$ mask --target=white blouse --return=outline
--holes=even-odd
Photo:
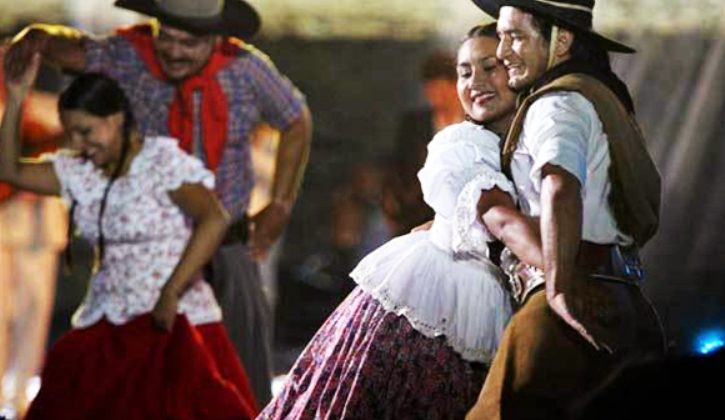
[[[174,139],[162,137],[147,137],[141,151],[135,156],[126,175],[117,179],[109,191],[103,222],[105,242],[105,255],[99,271],[92,276],[87,294],[71,320],[74,328],[88,327],[104,317],[115,325],[126,323],[134,317],[151,311],[158,300],[161,288],[167,281],[178,263],[191,235],[191,229],[182,212],[171,200],[168,193],[179,188],[184,183],[199,183],[212,190],[214,186],[214,176],[201,162],[182,151]],[[101,200],[108,178],[90,162],[62,151],[49,156],[61,185],[61,196],[69,202],[76,200],[74,221],[82,236],[95,244],[98,238],[97,226]],[[186,315],[193,324],[221,321],[221,311],[208,284],[198,275],[192,282],[179,301],[178,312]]]
[[[618,229],[613,212],[607,201],[611,187],[608,174],[611,163],[607,138],[602,123],[591,102],[577,92],[557,92],[547,94],[533,102],[527,113],[519,143],[512,160],[511,168],[522,211],[530,216],[539,216],[541,212],[540,196],[541,190],[541,170],[547,163],[559,166],[576,177],[580,181],[583,204],[582,239],[596,243],[629,245],[633,239]]]
[[[502,275],[498,267],[489,261],[487,242],[493,240],[476,216],[476,207],[481,191],[497,187],[513,195],[514,187],[500,171],[499,137],[482,127],[468,122],[464,122],[446,128],[437,134],[428,146],[428,155],[424,166],[418,173],[425,201],[437,212],[431,230],[412,233],[395,238],[366,256],[350,274],[362,289],[382,304],[386,310],[405,317],[416,330],[429,337],[445,336],[449,345],[466,360],[487,363],[491,361],[511,312],[508,295],[501,285]]]

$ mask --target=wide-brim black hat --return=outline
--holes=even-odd
[[[511,6],[545,17],[553,19],[556,23],[589,37],[600,44],[605,50],[624,53],[635,53],[634,49],[624,44],[608,38],[594,31],[592,27],[594,0],[471,0],[482,10],[494,18],[498,18],[499,10],[502,6]]]
[[[162,23],[198,34],[212,34],[249,39],[259,31],[261,24],[260,16],[252,6],[243,0],[225,0],[219,13],[211,17],[193,17],[176,14],[171,10],[167,10],[159,6],[158,2],[154,0],[118,0],[113,4],[118,7],[144,14],[157,19]]]

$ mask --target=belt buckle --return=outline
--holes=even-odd
[[[523,303],[532,290],[545,282],[543,271],[535,267],[522,262],[506,247],[501,254],[501,268],[507,276],[513,299],[519,304]]]
[[[517,268],[520,262],[510,249],[506,247],[502,251],[500,257],[500,264],[502,271],[506,274],[513,298],[518,302],[520,302],[521,295],[523,294],[523,285],[518,275]]]
[[[644,269],[636,247],[624,248],[618,245],[612,247],[611,263],[612,263],[613,274],[631,279],[638,283],[642,282],[645,277],[645,271]]]

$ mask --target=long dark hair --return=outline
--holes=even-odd
[[[66,88],[60,96],[58,104],[59,112],[73,110],[82,111],[98,117],[107,117],[122,112],[123,116],[121,153],[119,160],[104,190],[97,223],[98,227],[97,258],[95,266],[96,270],[102,263],[105,251],[105,239],[102,222],[110,189],[120,174],[129,151],[131,136],[135,127],[135,121],[130,104],[125,94],[116,81],[105,75],[98,73],[87,73],[79,76]],[[69,243],[66,255],[66,263],[70,269],[72,263],[70,249],[70,244],[74,229],[74,217],[77,201],[73,198],[70,209],[68,232]]]

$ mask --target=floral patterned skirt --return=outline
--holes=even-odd
[[[448,346],[444,337],[429,338],[416,331],[404,317],[387,311],[369,295],[357,287],[325,322],[295,363],[281,392],[263,411],[258,418],[269,419],[461,419],[476,401],[487,371],[487,365],[465,361]]]

